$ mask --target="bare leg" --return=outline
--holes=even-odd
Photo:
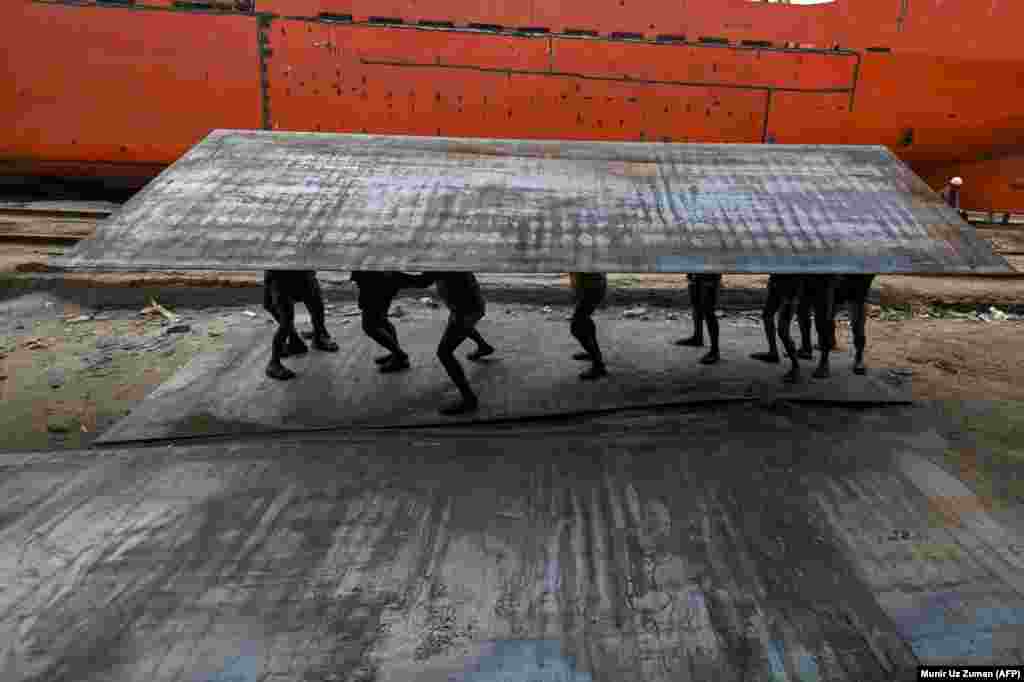
[[[813,287],[814,294],[815,322],[819,343],[822,349],[818,365],[812,375],[816,378],[825,378],[830,376],[829,356],[832,348],[833,321],[835,313],[834,304],[838,278],[830,277],[820,287]]]
[[[325,311],[322,293],[314,273],[310,273],[309,289],[305,303],[310,314],[314,332],[313,347],[319,350],[329,352],[337,352],[339,348],[336,342],[330,337],[325,324]]]
[[[799,378],[799,364],[795,345],[790,334],[790,328],[795,310],[795,303],[788,299],[780,308],[777,333],[785,351],[787,356],[791,362],[791,369],[784,375],[783,380],[788,383],[795,383]]]
[[[801,339],[800,349],[797,352],[799,358],[809,360],[813,358],[813,350],[811,340],[811,302],[803,298],[800,302],[797,308],[797,316]]]
[[[866,306],[863,300],[850,302],[849,309],[852,329],[854,337],[855,353],[855,359],[853,367],[853,373],[861,375],[866,373],[863,357],[866,344]]]
[[[694,331],[691,337],[677,340],[674,344],[680,346],[703,347],[703,322],[701,310],[701,289],[696,281],[691,281],[688,286],[688,291],[690,300]]]
[[[709,351],[699,360],[703,364],[714,364],[720,361],[719,342],[719,324],[715,313],[720,285],[718,279],[713,282],[701,282],[702,290],[700,295],[701,309],[701,315],[708,329],[711,345]]]
[[[281,317],[274,304],[274,292],[277,291],[277,295],[284,295],[280,281],[272,276],[265,276],[265,285],[263,307],[273,318],[280,327],[282,323]],[[293,324],[293,330],[290,334],[282,351],[281,358],[304,354],[308,352],[308,348],[294,329]]]
[[[778,292],[775,287],[770,287],[768,298],[762,312],[762,321],[769,347],[769,351],[751,354],[751,358],[770,363],[779,363],[780,359],[776,337],[776,330],[775,317],[781,305],[781,299]]]
[[[606,368],[603,359],[596,337],[596,326],[591,317],[595,307],[585,302],[581,302],[577,306],[570,327],[570,331],[584,349],[587,359],[591,359],[592,365],[590,369],[580,374],[580,378],[586,380],[595,379],[607,374]]]
[[[367,336],[389,351],[390,355],[376,360],[381,366],[381,371],[392,372],[409,367],[408,356],[401,348],[396,337],[390,332],[393,328],[386,318],[386,311],[372,311],[364,310],[362,317],[362,327]]]
[[[271,307],[276,308],[274,317],[278,320],[279,325],[273,337],[271,358],[266,368],[265,372],[268,377],[279,380],[289,380],[296,376],[293,371],[282,365],[280,361],[286,349],[286,345],[291,335],[295,333],[294,326],[294,302],[287,296],[277,295]]]
[[[437,349],[437,356],[451,379],[461,394],[461,400],[451,405],[442,407],[440,413],[447,415],[455,415],[475,410],[478,406],[478,398],[473,391],[463,370],[454,353],[457,348],[468,336],[468,325],[458,320],[450,319]]]
[[[475,361],[479,360],[494,353],[496,349],[489,344],[475,328],[468,330],[467,336],[476,343],[477,349],[467,355],[468,359]]]

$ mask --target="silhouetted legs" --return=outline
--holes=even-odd
[[[690,297],[694,329],[692,337],[677,340],[675,345],[695,347],[703,347],[703,327],[707,326],[711,346],[708,352],[699,360],[703,364],[714,364],[720,360],[719,343],[719,324],[715,313],[720,289],[721,275],[711,274],[690,274],[688,278],[688,290]]]
[[[471,387],[463,369],[454,354],[459,345],[468,338],[474,337],[475,326],[484,315],[480,313],[468,315],[452,312],[437,350],[437,356],[443,366],[460,393],[460,400],[448,406],[441,408],[441,413],[447,415],[455,415],[475,410],[478,406],[478,399]]]
[[[752,353],[751,358],[770,363],[780,363],[780,358],[776,336],[776,317],[783,303],[782,299],[779,276],[773,275],[769,277],[768,296],[762,311],[762,322],[769,348],[768,352]]]
[[[592,318],[598,302],[584,294],[577,303],[571,320],[570,331],[583,348],[585,352],[575,354],[573,359],[590,360],[592,364],[590,368],[579,375],[581,379],[590,380],[607,375],[607,370],[596,337],[596,326]]]
[[[296,301],[304,302],[310,312],[313,324],[313,344],[316,349],[331,352],[338,352],[338,346],[331,338],[326,328],[322,293],[313,271],[266,271],[264,281],[264,307],[272,316],[278,324],[272,344],[271,358],[265,373],[272,378],[283,380],[291,379],[296,375],[280,363],[282,358],[308,352],[308,348],[296,331],[294,321],[294,307]]]
[[[476,350],[466,355],[468,360],[477,361],[494,353],[496,349],[489,344],[474,327],[467,332],[467,338],[475,342],[477,346]]]
[[[695,275],[688,275],[688,293],[691,306],[691,313],[694,329],[693,333],[690,337],[677,340],[675,344],[680,346],[703,347],[703,319],[701,301],[701,289]]]
[[[382,372],[395,372],[410,367],[407,353],[402,349],[397,338],[397,330],[387,317],[387,307],[375,307],[364,307],[362,311],[362,329],[367,336],[390,352],[374,359],[375,363],[379,365]]]

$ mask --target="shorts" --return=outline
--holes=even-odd
[[[843,275],[840,279],[835,295],[835,303],[861,303],[865,301],[869,295],[874,275]]]
[[[264,308],[277,310],[283,302],[281,298],[287,298],[291,302],[300,302],[308,305],[313,302],[323,301],[322,293],[314,271],[266,271],[264,279]]]
[[[448,329],[468,332],[474,329],[479,322],[485,315],[483,311],[460,312],[451,311],[447,325]]]

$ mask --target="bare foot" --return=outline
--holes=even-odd
[[[469,353],[466,357],[472,361],[476,361],[491,355],[496,351],[492,346],[484,346],[486,347],[479,348],[473,352]]]
[[[674,342],[675,345],[680,346],[696,347],[700,347],[704,346],[702,337],[692,336],[694,337],[684,338],[680,339]]]
[[[282,358],[308,354],[308,348],[306,344],[301,341],[298,337],[292,337],[287,343],[281,355]]]
[[[313,347],[324,352],[339,352],[339,345],[329,336],[322,336],[320,337],[316,337],[313,341]]]
[[[474,411],[478,409],[478,399],[474,396],[470,397],[463,397],[458,401],[442,407],[438,410],[442,415],[451,416]]]
[[[580,361],[587,361],[591,360],[590,354],[586,352],[577,352],[572,355],[572,359]]]
[[[279,380],[288,380],[295,378],[296,374],[292,371],[279,363],[269,363],[265,371],[267,377]]]
[[[604,365],[595,365],[579,374],[580,379],[585,380],[594,380],[607,375],[608,373]]]
[[[776,353],[766,352],[752,353],[750,358],[768,363],[776,364],[780,363],[780,356]]]
[[[698,361],[702,364],[709,365],[718,363],[720,360],[720,356],[718,352],[709,351]]]
[[[811,375],[815,378],[828,378],[830,375],[830,367],[826,366],[819,365]]]
[[[381,364],[380,369],[381,373],[391,373],[400,371],[411,367],[407,356],[393,356],[392,359],[385,363]]]

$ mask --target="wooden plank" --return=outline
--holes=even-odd
[[[101,226],[94,238],[81,242],[64,265],[85,269],[259,270],[276,268],[330,270],[371,269],[443,270],[456,269],[484,272],[863,272],[1008,272],[1008,265],[922,181],[884,147],[711,144],[611,143],[404,137],[218,130],[209,135]]]

